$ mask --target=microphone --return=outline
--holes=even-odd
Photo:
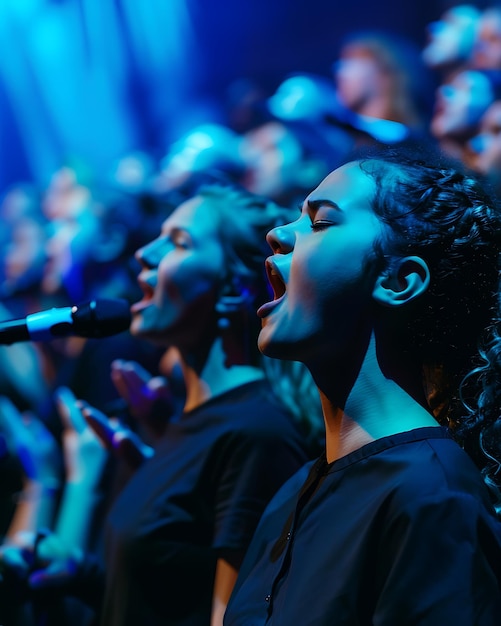
[[[101,338],[117,334],[128,329],[131,322],[130,305],[125,299],[99,299],[89,301],[70,307],[54,308],[32,314],[23,319],[0,321],[0,345],[29,341],[47,341],[72,335],[89,338]]]

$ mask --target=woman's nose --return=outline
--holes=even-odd
[[[286,254],[294,249],[295,235],[291,224],[278,226],[268,232],[266,239],[274,254]]]
[[[158,256],[155,252],[155,242],[152,242],[140,248],[136,251],[135,256],[136,259],[140,264],[143,268],[151,269],[157,266],[158,262],[156,258]]]

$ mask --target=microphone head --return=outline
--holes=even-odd
[[[83,337],[90,338],[100,338],[114,335],[129,329],[131,321],[130,305],[126,299],[99,299],[93,300],[77,305],[72,308],[71,316],[73,320],[72,329],[72,334]]]

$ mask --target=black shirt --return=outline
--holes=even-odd
[[[444,428],[431,427],[418,429],[377,440],[330,464],[322,458],[304,468],[284,485],[265,511],[245,559],[225,616],[224,626],[256,626],[266,624],[276,626],[449,626],[499,626],[501,622],[501,531],[480,473],[466,454],[452,439]]]
[[[140,468],[120,494],[110,514],[106,540],[107,585],[102,622],[105,626],[189,625],[209,625],[215,567],[218,558],[232,552],[243,553],[247,547],[264,508],[279,487],[307,461],[301,436],[291,418],[272,396],[267,383],[260,381],[244,385],[211,400],[183,416],[180,421],[169,424],[167,431],[153,458]]]

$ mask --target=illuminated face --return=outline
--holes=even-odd
[[[446,137],[471,137],[475,132],[481,117],[493,100],[493,93],[488,78],[479,72],[467,70],[460,73],[451,81],[440,86],[437,92],[435,109],[431,124],[431,132],[438,140]]]
[[[356,49],[345,53],[335,65],[335,81],[338,95],[340,102],[349,109],[355,112],[359,112],[366,103],[374,96],[379,94],[383,90],[385,83],[381,69],[378,63],[369,53],[362,50],[358,51]]]
[[[266,261],[269,279],[274,291],[275,299],[261,307],[258,313],[262,319],[262,328],[257,345],[265,355],[302,361],[308,364],[311,360],[339,358],[349,353],[367,317],[375,277],[370,276],[367,261],[375,242],[382,234],[382,226],[372,210],[371,201],[375,192],[375,182],[361,170],[358,163],[348,163],[333,172],[306,198],[298,221],[273,229],[268,236],[268,241],[275,254]]]
[[[174,189],[188,181],[193,174],[213,169],[221,169],[225,171],[236,172],[240,171],[242,164],[239,157],[239,149],[240,137],[228,128],[217,124],[203,124],[196,127],[171,145],[169,151],[162,160],[160,173],[155,184],[159,190],[165,190]]]
[[[46,191],[42,204],[44,213],[49,220],[58,220],[77,219],[86,209],[90,201],[90,190],[86,187],[78,183],[76,174],[71,168],[63,167],[54,174]]]
[[[92,254],[92,250],[99,238],[99,222],[93,212],[90,210],[73,219],[54,220],[50,223],[49,232],[45,247],[46,261],[42,283],[42,288],[45,293],[55,293],[63,287],[68,291],[71,297],[84,297],[80,292],[83,271]]]
[[[176,345],[180,347],[193,347],[200,343],[201,338],[213,318],[216,301],[225,273],[225,256],[219,232],[219,218],[212,201],[201,197],[195,197],[179,206],[163,224],[159,237],[139,250],[136,256],[142,267],[138,280],[144,294],[143,299],[132,306],[133,321],[131,327],[132,333],[164,345]]]
[[[501,12],[495,9],[486,11],[480,20],[480,26],[476,43],[473,50],[472,59],[472,66],[477,68],[490,69],[501,69]]]
[[[427,28],[428,41],[423,51],[423,61],[432,68],[439,68],[463,61],[467,58],[472,48],[478,23],[478,12],[469,6],[459,6],[446,11],[440,20],[430,23]]]
[[[36,284],[41,280],[45,259],[45,231],[43,227],[38,221],[26,217],[17,221],[13,228],[10,242],[6,247],[4,258],[4,273],[6,281],[13,285],[26,286],[32,282]]]
[[[253,193],[275,199],[289,186],[293,184],[302,160],[302,150],[300,144],[289,130],[283,125],[278,122],[269,122],[249,132],[243,137],[241,147],[241,155],[245,164],[244,187]]]
[[[498,177],[501,173],[501,101],[496,101],[491,105],[482,118],[479,135],[476,136],[472,142],[473,147],[476,152],[475,163],[475,170],[486,176]]]

